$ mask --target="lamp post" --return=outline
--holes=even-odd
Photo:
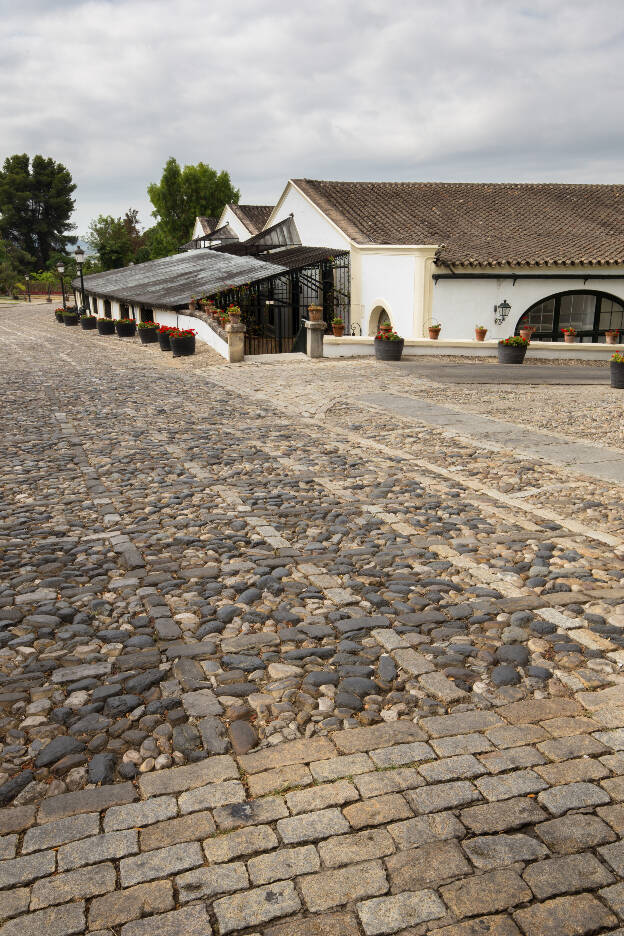
[[[28,296],[28,300],[29,304],[31,302],[30,283],[30,275],[26,274],[25,273],[25,278],[27,289]]]
[[[64,283],[63,275],[65,270],[64,264],[60,261],[57,265],[57,270],[59,274],[60,278],[62,294],[62,304],[64,311],[66,308],[66,301]]]
[[[85,295],[83,273],[83,266],[85,255],[83,250],[77,245],[74,255],[80,273],[81,291],[81,302],[82,300],[81,312],[86,314],[87,310],[85,304]]]

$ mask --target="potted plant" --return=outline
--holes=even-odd
[[[308,306],[308,321],[313,322],[321,322],[323,319],[323,307],[320,305],[312,304]]]
[[[442,327],[440,323],[434,323],[428,327],[429,338],[436,341],[439,337],[440,332]]]
[[[624,389],[624,352],[617,352],[612,355],[610,362],[610,369],[611,387],[619,389]]]
[[[345,327],[343,319],[339,316],[335,316],[332,320],[332,328],[334,336],[338,337],[342,337],[344,334],[344,329]]]
[[[529,341],[521,336],[512,336],[498,341],[498,362],[509,364],[522,364],[524,360]]]
[[[83,330],[94,330],[97,326],[97,317],[87,314],[80,315],[80,325]]]
[[[171,331],[175,329],[169,326],[165,326],[161,325],[158,329],[158,340],[160,347],[161,351],[171,351],[171,347],[169,337]]]
[[[610,329],[605,332],[606,343],[611,344],[615,344],[619,343],[619,336],[620,332],[616,329]]]
[[[174,357],[191,355],[195,353],[195,339],[196,331],[193,329],[184,329],[172,328],[169,333],[170,346]]]
[[[240,324],[242,315],[241,310],[239,306],[234,304],[229,304],[227,312],[229,319],[229,323],[235,325]]]
[[[484,341],[488,330],[485,326],[477,325],[475,328],[475,336],[477,341],[482,342]]]
[[[58,322],[63,323],[64,319],[63,317],[65,310],[62,308],[64,307],[60,307],[55,309],[55,317]]]
[[[155,322],[139,322],[137,327],[140,340],[142,344],[154,343],[158,343],[158,330],[160,326]]]
[[[70,326],[77,326],[79,320],[78,311],[68,309],[63,311],[63,321],[65,325]]]
[[[115,322],[111,319],[104,317],[99,317],[97,320],[97,327],[99,335],[115,335]]]
[[[386,361],[397,361],[401,359],[404,346],[404,339],[391,330],[382,332],[380,329],[375,337],[374,344],[376,359]]]
[[[528,341],[530,341],[535,330],[535,327],[531,325],[524,325],[519,328],[519,332],[520,336]]]
[[[568,327],[561,330],[564,335],[564,343],[574,343],[576,340],[577,331],[572,327]]]
[[[115,330],[119,338],[128,337],[134,337],[136,333],[136,322],[132,319],[126,318],[124,319],[119,319],[115,320]]]

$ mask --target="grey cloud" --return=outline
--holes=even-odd
[[[622,109],[624,78],[619,67],[624,41],[624,5],[618,0],[536,0],[520,2],[513,0],[298,0],[233,0],[229,4],[202,0],[26,0],[18,5],[0,0],[3,57],[0,61],[0,157],[16,152],[40,152],[66,163],[78,184],[76,221],[81,232],[99,212],[119,214],[131,205],[150,223],[146,184],[157,179],[168,156],[175,155],[181,163],[203,161],[228,170],[246,201],[275,201],[288,177],[303,175],[334,178],[488,180],[621,181],[622,172]]]

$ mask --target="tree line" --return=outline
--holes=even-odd
[[[64,164],[39,155],[17,154],[6,158],[0,173],[0,293],[18,294],[24,290],[25,273],[45,281],[54,273],[58,262],[64,262],[68,281],[77,274],[71,248],[78,242],[71,219],[75,204],[73,194],[77,188]],[[182,167],[172,156],[165,165],[160,181],[149,185],[147,190],[152,206],[153,225],[142,231],[137,210],[129,208],[122,217],[101,214],[90,222],[86,239],[96,255],[85,259],[85,273],[117,268],[174,254],[191,236],[196,216],[218,217],[227,203],[237,203],[241,193],[233,186],[228,171],[219,172],[203,162]]]

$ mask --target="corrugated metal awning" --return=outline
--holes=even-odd
[[[177,308],[186,307],[191,297],[211,296],[231,285],[235,286],[267,278],[285,272],[285,267],[253,257],[241,257],[206,249],[186,252],[165,258],[84,277],[85,292],[126,303],[159,308]],[[75,278],[72,285],[80,290],[80,278]]]

